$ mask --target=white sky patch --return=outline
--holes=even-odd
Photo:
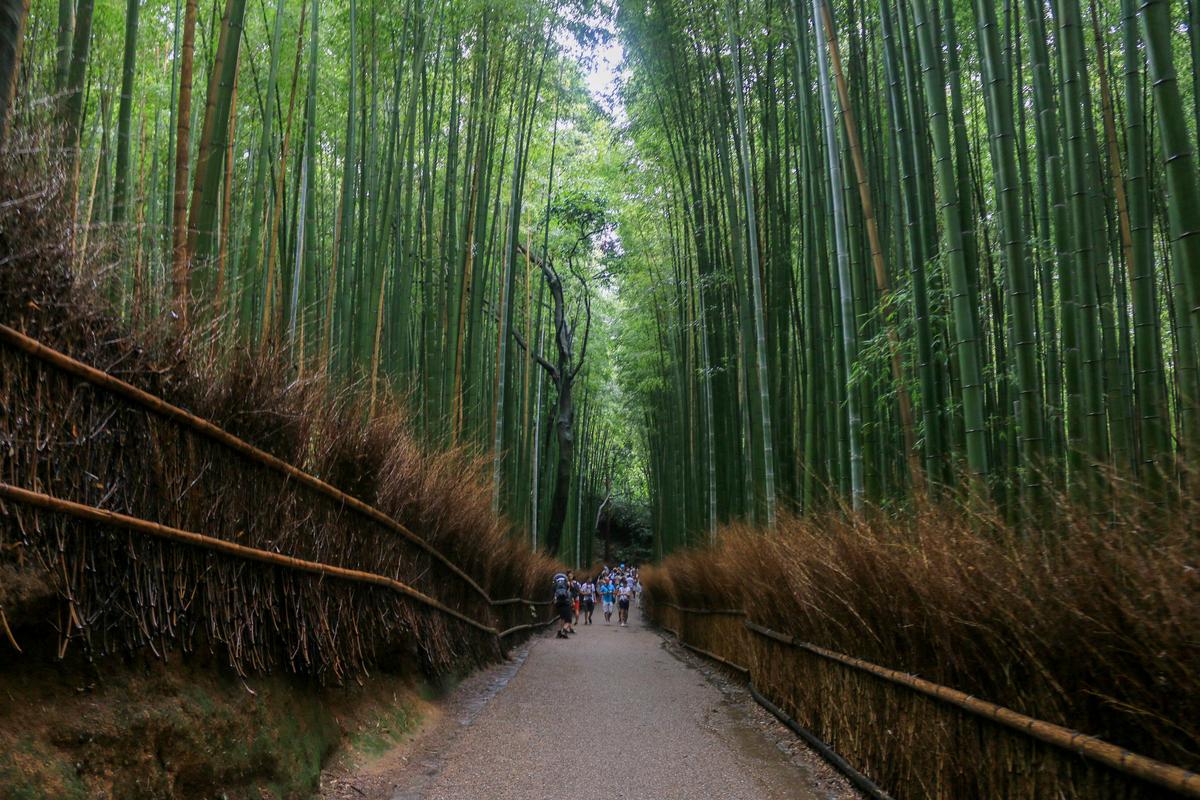
[[[558,40],[565,53],[575,58],[580,65],[588,91],[596,102],[611,115],[618,126],[623,126],[627,121],[626,111],[618,90],[621,84],[625,58],[625,54],[616,31],[615,22],[611,16],[598,16],[587,20],[588,25],[605,30],[609,35],[608,41],[587,49],[583,48],[565,28],[560,28]]]
[[[624,50],[614,31],[613,37],[605,44],[598,46],[594,52],[593,62],[585,68],[585,81],[592,95],[614,118],[618,124],[625,124],[625,109],[618,92],[625,58]]]

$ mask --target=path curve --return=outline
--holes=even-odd
[[[604,623],[599,611],[594,626],[578,626],[579,633],[566,642],[546,635],[530,642],[526,657],[506,676],[507,680],[462,728],[436,745],[436,760],[415,759],[414,771],[394,784],[391,800],[528,800],[599,796],[607,799],[667,800],[693,798],[732,800],[830,800],[854,796],[811,753],[792,754],[793,742],[782,744],[762,732],[766,723],[747,708],[744,690],[739,699],[675,651],[633,611],[629,628]]]

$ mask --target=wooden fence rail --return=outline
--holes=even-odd
[[[397,534],[439,562],[463,581],[492,607],[508,604],[548,605],[553,601],[513,598],[493,602],[488,592],[463,570],[423,538],[384,512],[277,457],[266,452],[212,423],[107,373],[83,363],[8,326],[0,324],[0,342],[92,385],[106,390],[161,417],[172,421],[223,446],[256,463],[271,469],[332,500]]]
[[[814,655],[941,702],[1061,750],[1079,755],[1103,765],[1112,770],[1189,798],[1200,798],[1200,774],[1138,754],[1099,739],[1050,722],[1039,720],[949,687],[931,682],[910,674],[878,665],[804,641],[758,624],[747,618],[743,620],[744,628],[756,635]],[[661,605],[684,614],[749,616],[743,611],[688,608],[668,602],[657,601]],[[747,674],[753,674],[750,668],[733,663],[710,651],[687,645],[691,649]],[[679,632],[667,629],[685,643]]]
[[[181,529],[32,491],[0,482],[0,498],[48,511],[65,514],[80,519],[186,544],[243,559],[331,577],[352,582],[382,586],[454,618],[481,631],[495,635],[499,633],[496,629],[445,605],[439,601],[400,581],[383,575],[316,562],[242,545],[222,539]]]

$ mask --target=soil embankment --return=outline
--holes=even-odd
[[[133,800],[145,798],[256,800],[312,797],[323,764],[345,752],[382,753],[395,746],[434,707],[411,679],[379,674],[351,686],[320,688],[295,676],[256,676],[242,680],[212,664],[149,661],[126,668],[109,669],[100,681],[86,669],[54,664],[43,670],[0,668],[0,799],[29,800],[44,798]]]

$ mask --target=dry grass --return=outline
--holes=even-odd
[[[283,352],[241,350],[216,337],[211,326],[182,337],[167,318],[135,324],[123,319],[103,300],[121,254],[94,230],[86,259],[73,258],[65,178],[52,154],[18,135],[0,159],[0,322],[175,403],[379,508],[424,537],[496,597],[543,598],[555,564],[512,539],[507,522],[491,513],[489,479],[480,459],[461,448],[441,451],[423,447],[411,431],[402,399],[382,396],[371,407],[361,386],[341,386],[319,372],[298,378]],[[44,596],[8,608],[9,619],[25,639],[50,636],[92,658],[112,654],[212,648],[241,673],[282,668],[340,681],[378,663],[415,666],[438,673],[496,655],[496,641],[386,592],[246,565],[235,561],[7,505],[0,512],[0,574],[36,575],[57,597],[49,614]],[[528,606],[509,606],[492,611],[451,572],[387,530],[206,440],[7,349],[0,349],[0,479],[49,494],[304,558],[390,575],[500,628],[531,620]]]
[[[1161,523],[1131,496],[1112,518],[1064,504],[1053,531],[1025,537],[993,520],[972,519],[954,508],[929,508],[910,517],[827,515],[803,519],[783,518],[773,534],[733,525],[722,532],[718,549],[677,554],[643,577],[650,598],[688,606],[747,609],[752,620],[816,644],[941,683],[1042,719],[1076,729],[1191,770],[1200,765],[1200,542],[1197,535],[1198,501],[1192,497]],[[811,656],[760,641],[751,650],[756,683],[770,688],[795,714],[877,771],[888,788],[925,786],[905,797],[1027,796],[1012,788],[1026,743],[1007,742],[1014,768],[972,760],[999,757],[964,745],[961,737],[1006,738],[997,728],[951,719],[958,715]],[[686,619],[659,604],[656,613],[695,632],[706,647],[746,663],[746,639],[736,620]],[[1068,796],[1127,796],[1079,793],[1079,777],[1063,783],[1039,784],[1039,791],[1066,791]]]

